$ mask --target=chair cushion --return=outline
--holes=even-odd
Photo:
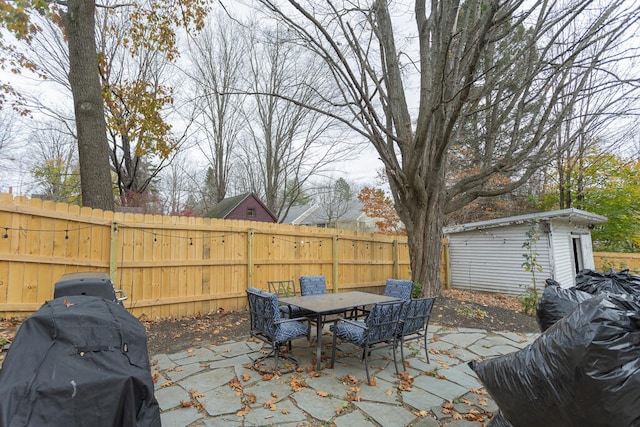
[[[339,322],[335,325],[331,325],[330,330],[332,330],[337,336],[343,340],[349,341],[357,345],[362,346],[365,344],[367,327],[365,322],[359,321],[355,321],[353,322],[362,326],[360,327],[355,325],[347,322]]]
[[[384,296],[390,296],[402,299],[406,301],[410,300],[413,286],[413,282],[410,280],[387,279],[385,287]]]
[[[309,326],[304,323],[296,321],[290,321],[279,324],[276,329],[276,333],[273,340],[277,343],[282,343],[302,336],[306,336],[309,330]]]
[[[326,280],[324,276],[320,275],[321,276],[300,276],[300,292],[302,296],[309,295],[323,294],[327,293],[326,284]]]

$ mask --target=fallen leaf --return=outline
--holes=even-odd
[[[322,391],[316,391],[316,393],[317,395],[322,397],[326,397],[328,396],[328,392]]]
[[[385,389],[385,394],[390,395],[394,394],[393,393],[393,390],[389,389],[387,389],[386,391]]]
[[[257,398],[256,398],[255,394],[248,392],[250,393],[246,393],[246,396],[248,403],[252,404],[256,402]]]
[[[249,381],[251,377],[248,373],[243,373],[242,376],[242,380],[245,382]]]
[[[236,413],[236,415],[240,417],[244,417],[250,412],[250,408],[246,407]]]

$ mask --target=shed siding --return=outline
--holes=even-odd
[[[555,220],[553,223],[552,234],[555,258],[555,275],[554,279],[560,283],[563,287],[570,287],[575,285],[575,277],[577,273],[574,263],[574,259],[572,234],[578,234],[580,237],[580,245],[582,250],[583,268],[594,268],[593,254],[590,231],[586,225],[573,223],[567,220]]]
[[[225,219],[229,219],[246,220],[266,222],[274,222],[273,218],[263,207],[257,200],[252,197],[249,197],[244,200],[225,217]],[[248,209],[253,209],[254,216],[248,216]]]
[[[521,295],[527,287],[532,286],[532,273],[525,271],[522,265],[526,260],[524,256],[525,250],[522,246],[525,240],[528,227],[525,223],[506,227],[497,227],[449,234],[451,281],[452,287],[480,291],[502,293],[512,295]],[[550,256],[550,244],[547,234],[541,233],[540,239],[537,243],[537,263],[543,267],[543,272],[536,272],[536,283],[541,289],[544,285],[544,279],[551,277]]]
[[[552,244],[554,252],[555,269],[555,274],[551,277],[558,282],[564,287],[571,287],[574,283],[575,274],[573,264],[573,256],[571,236],[572,227],[567,222],[554,221],[552,224]]]

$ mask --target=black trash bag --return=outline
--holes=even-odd
[[[562,288],[559,283],[551,279],[546,279],[547,284],[539,301],[536,308],[536,317],[541,333],[545,331],[560,319],[571,313],[577,306],[581,302],[593,297],[593,295],[574,288]]]
[[[617,273],[611,269],[606,273],[599,272],[587,269],[579,272],[576,276],[576,283],[575,287],[580,290],[591,294],[596,295],[607,292],[614,294],[631,295],[640,299],[640,276],[630,274],[628,268]]]
[[[0,371],[0,426],[8,427],[27,426],[88,426],[93,427],[138,426],[160,426],[159,406],[155,398],[147,350],[146,331],[140,322],[117,303],[93,296],[66,296],[49,301],[21,325]]]
[[[640,304],[632,298],[620,295],[601,295],[581,302],[572,313],[558,321],[530,345],[519,351],[489,360],[469,362],[469,366],[473,369],[508,421],[518,427],[552,426],[556,427],[573,426],[577,427],[640,426]]]
[[[501,411],[498,411],[489,421],[487,424],[487,427],[515,427],[506,419]]]

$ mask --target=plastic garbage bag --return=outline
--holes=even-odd
[[[571,313],[577,306],[581,302],[593,297],[593,295],[573,287],[569,288],[562,288],[559,283],[551,279],[547,279],[545,288],[536,308],[536,317],[541,333],[545,331],[560,319]]]
[[[531,344],[520,351],[484,361],[473,361],[469,363],[496,403],[506,419],[516,427],[613,426],[640,426],[640,304],[632,298],[621,295],[603,295],[584,300],[572,313],[561,319],[548,329]]]
[[[576,276],[576,283],[575,287],[580,290],[591,294],[596,295],[607,292],[615,294],[622,294],[631,295],[636,297],[640,297],[640,276],[630,274],[628,268],[617,273],[614,270],[604,273],[586,269],[579,272]]]
[[[487,424],[487,427],[515,427],[506,419],[501,411],[498,411],[489,421]]]

